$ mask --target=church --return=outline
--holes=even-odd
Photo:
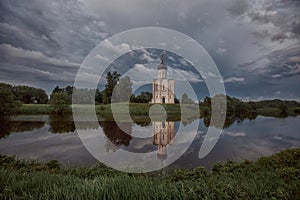
[[[153,80],[152,91],[153,96],[152,99],[152,103],[159,103],[174,104],[174,80],[172,79],[168,79],[167,76],[167,67],[164,62],[164,51],[161,56],[161,62],[158,66],[157,68],[158,74],[158,78]]]

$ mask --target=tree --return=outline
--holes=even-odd
[[[283,102],[279,102],[281,103],[278,103],[277,107],[279,108],[280,112],[279,113],[279,117],[280,117],[284,118],[288,116],[288,109],[287,105]]]
[[[21,102],[19,101],[14,100],[14,96],[11,90],[12,89],[6,88],[0,88],[0,115],[7,114],[21,106]]]
[[[123,77],[125,78],[120,78],[118,82],[115,86],[112,97],[113,97],[112,100],[114,102],[124,102],[129,101],[132,94],[132,83],[129,77],[127,76]]]
[[[204,103],[203,101],[204,106],[209,107],[210,109],[211,105],[211,98],[209,97],[205,97],[204,99]]]
[[[70,105],[71,103],[70,98],[68,94],[63,92],[59,92],[57,93],[53,93],[51,96],[50,105],[52,109],[52,111],[56,114],[62,115],[65,111],[66,112],[70,110]]]
[[[152,98],[152,93],[147,91],[145,92],[141,92],[141,94],[136,96],[134,95],[131,96],[131,102],[140,103],[147,103],[151,102]]]
[[[106,76],[107,84],[106,82],[105,88],[103,92],[103,101],[106,105],[107,104],[111,103],[111,99],[113,92],[114,88],[118,82],[121,75],[115,71],[113,73],[109,72],[108,72]]]
[[[103,91],[99,91],[99,89],[96,89],[95,98],[95,103],[99,104],[103,103]]]
[[[50,99],[52,99],[52,95],[56,93],[63,93],[67,94],[70,102],[72,101],[72,96],[74,88],[73,86],[68,86],[64,88],[60,88],[59,86],[56,86],[53,90],[50,96]]]
[[[44,103],[42,104],[47,103],[48,99],[48,96],[44,90],[37,88],[21,85],[17,86],[13,86],[12,91],[14,95],[15,100],[19,100],[26,104],[33,103],[40,103],[38,104]]]
[[[73,97],[72,96],[69,95],[71,100],[71,97],[72,97],[72,99],[73,103],[78,104],[95,104],[95,99],[96,91],[95,89],[81,88],[74,88],[73,91]]]
[[[175,104],[179,104],[180,102],[178,98],[177,98],[175,94],[174,98],[174,102]]]
[[[53,89],[52,94],[55,93],[63,92],[64,91],[62,87],[61,89],[59,86],[57,86]]]
[[[73,86],[69,86],[69,85],[65,88],[65,91],[68,95],[72,96],[74,87]]]
[[[194,103],[192,99],[191,100],[185,92],[182,96],[181,101],[182,104],[193,104]]]

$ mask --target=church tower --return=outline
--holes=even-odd
[[[164,62],[164,51],[161,56],[161,63],[159,64],[157,68],[158,74],[158,78],[153,80],[153,83],[152,88],[153,92],[152,103],[159,103],[174,104],[174,80],[172,79],[167,79],[167,67]]]

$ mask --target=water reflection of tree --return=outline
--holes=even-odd
[[[244,117],[234,116],[227,115],[225,119],[224,125],[222,126],[220,126],[220,120],[222,120],[223,116],[218,114],[214,116],[214,120],[211,120],[211,116],[206,116],[203,118],[203,122],[206,127],[211,126],[215,126],[217,128],[227,128],[229,127],[235,122],[239,123],[246,119],[251,120],[252,120],[256,119],[257,115],[256,113],[251,113]]]
[[[57,115],[49,115],[49,126],[50,124],[49,132],[54,133],[63,133],[74,132],[75,130],[75,124],[74,124],[72,115],[63,115],[65,116]]]
[[[142,122],[141,120],[141,122],[137,121],[135,121],[135,124],[141,127],[145,127],[150,125],[151,121]]]
[[[115,144],[113,145],[107,145],[108,150],[112,150],[115,151],[115,149],[114,145],[118,146],[119,147],[122,145],[127,146],[129,145],[132,138],[131,134],[132,132],[132,126],[133,124],[129,122],[119,122],[118,124],[114,121],[102,121],[99,123],[102,128],[104,133],[111,143]],[[122,129],[120,128],[119,127],[119,126],[123,128]],[[125,131],[121,130],[124,129]]]
[[[82,130],[93,129],[97,129],[99,128],[99,124],[92,121],[77,121],[76,123],[76,128],[73,120],[73,116],[71,115],[62,115],[64,116],[58,115],[49,115],[49,124],[50,126],[49,131],[52,133],[66,133],[73,132],[77,129]]]
[[[32,131],[36,129],[42,128],[45,124],[45,122],[37,121],[12,121],[7,117],[0,117],[0,138],[6,137],[12,133],[15,132],[21,132]]]
[[[12,127],[11,126],[10,121],[5,117],[1,117],[0,115],[0,122],[1,120],[0,127],[0,138],[2,138],[8,136],[11,132]]]

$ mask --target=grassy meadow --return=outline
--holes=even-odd
[[[209,116],[209,108],[207,107],[194,105],[174,104],[159,104],[164,107],[169,119],[176,120],[181,120],[181,109],[185,109],[185,117],[190,118],[194,118],[205,117]],[[72,114],[72,112],[83,114],[88,114],[96,111],[97,114],[105,117],[113,119],[111,104],[92,105],[86,104],[74,104],[69,108],[64,111],[64,114]],[[23,104],[15,111],[12,114],[38,115],[43,114],[52,114],[52,107],[48,104]],[[129,103],[129,109],[130,115],[138,120],[142,117],[147,121],[149,120],[149,109],[154,104],[142,103]],[[273,108],[268,107],[258,108],[259,109],[254,110],[255,115],[274,117],[280,116],[280,109],[275,107]],[[118,115],[122,116],[123,113],[125,118],[128,115],[126,115],[128,109],[127,104],[117,103],[119,104],[114,104],[115,108],[114,110]],[[300,107],[287,107],[287,116],[295,116],[300,114]],[[204,112],[207,111],[207,113]]]
[[[190,170],[160,171],[149,174],[130,174],[116,171],[101,164],[89,167],[77,167],[69,168],[62,166],[56,161],[50,161],[46,163],[19,160],[14,157],[4,156],[0,156],[0,198],[3,199],[141,199],[139,198],[148,199],[300,199],[300,149],[289,149],[268,157],[263,157],[255,161],[246,161],[239,163],[235,163],[228,161],[223,164],[215,164],[211,170],[207,170],[201,167]]]

